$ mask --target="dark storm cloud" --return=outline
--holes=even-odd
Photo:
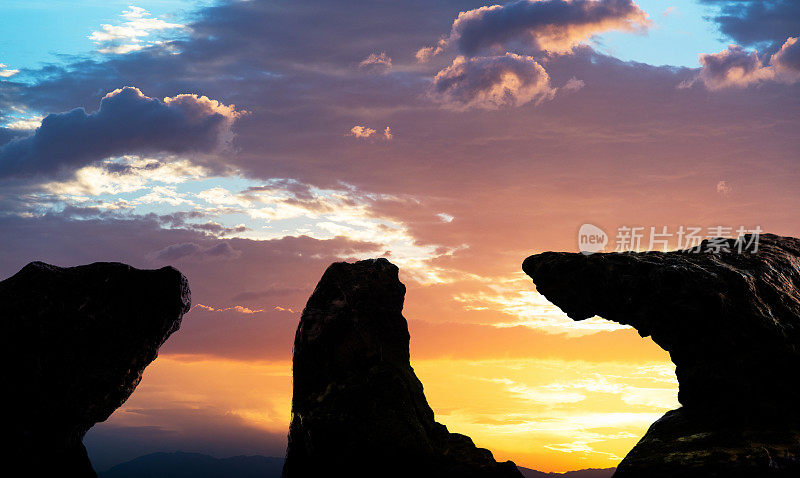
[[[8,128],[0,127],[0,149],[7,143],[15,139],[26,136],[30,133],[26,131],[21,131]]]
[[[84,104],[95,108],[98,91],[108,91],[122,84],[138,84],[151,96],[169,96],[181,91],[194,91],[253,112],[236,122],[235,154],[218,158],[253,179],[292,178],[317,187],[341,188],[341,181],[371,192],[457,198],[486,187],[487,177],[495,184],[526,185],[536,183],[541,174],[561,169],[566,158],[575,158],[574,171],[588,171],[596,163],[612,168],[657,163],[686,169],[697,151],[714,151],[691,162],[756,155],[784,159],[797,136],[786,137],[784,125],[792,123],[797,96],[754,87],[745,96],[706,98],[699,90],[676,90],[676,85],[697,75],[696,71],[623,62],[580,46],[570,55],[559,55],[544,64],[553,85],[563,85],[574,77],[586,85],[580,91],[543,102],[536,108],[515,108],[498,111],[473,110],[468,114],[442,108],[425,95],[436,72],[449,67],[452,58],[417,66],[414,51],[449,30],[459,12],[479,7],[479,3],[441,2],[340,2],[281,3],[253,1],[227,3],[197,12],[193,36],[181,43],[175,56],[154,49],[48,71],[35,85],[16,85],[14,98],[38,104],[40,109],[59,103],[65,109]],[[358,124],[389,125],[396,141],[354,144],[344,133]],[[391,56],[394,68],[384,75],[366,75],[357,64],[376,50]],[[762,142],[765,124],[774,141],[760,147],[760,153],[749,150]],[[709,131],[713,138],[697,139],[696,131]],[[737,137],[716,140],[736,129]],[[360,11],[376,24],[363,22]],[[720,169],[734,160],[718,161]]]
[[[18,107],[45,114],[80,107],[93,110],[104,93],[126,85],[134,85],[152,97],[165,97],[188,91],[238,105],[254,113],[237,121],[252,137],[243,141],[243,150],[250,151],[255,142],[260,158],[241,161],[233,155],[217,158],[222,163],[242,168],[245,173],[266,178],[278,176],[298,177],[309,169],[303,164],[285,160],[298,152],[296,141],[315,145],[339,137],[344,123],[348,128],[364,119],[352,117],[357,108],[389,107],[421,102],[408,100],[422,95],[429,78],[405,70],[387,75],[366,75],[358,63],[376,51],[387,52],[396,65],[415,64],[414,53],[421,44],[445,29],[461,9],[479,6],[479,1],[451,1],[373,2],[359,1],[331,2],[313,0],[302,4],[285,1],[222,2],[216,6],[194,12],[188,38],[128,54],[81,61],[26,72],[31,82],[0,81],[0,109]],[[261,175],[261,167],[273,170],[275,174]],[[271,163],[280,160],[279,172]],[[275,146],[265,147],[265,142],[273,141]]]
[[[374,53],[405,62],[411,61],[418,46],[449,25],[449,21],[461,11],[485,4],[482,0],[449,0],[433,2],[426,0],[389,1],[347,0],[332,2],[325,0],[311,0],[300,3],[290,0],[229,2],[203,10],[195,23],[191,25],[193,41],[199,48],[191,48],[193,54],[202,52],[213,57],[246,54],[256,60],[256,64],[285,67],[299,62],[358,69],[360,63]]]
[[[593,34],[608,30],[639,31],[646,29],[649,25],[648,15],[631,0],[546,0],[534,2],[527,0],[519,0],[505,4],[486,6],[460,13],[453,23],[449,35],[440,42],[438,49],[455,46],[460,53],[472,55],[495,46],[505,46],[512,42],[531,44],[540,50],[567,50],[576,43],[586,39]],[[425,59],[426,51],[420,53],[420,59]]]
[[[239,114],[234,109],[207,98],[194,95],[179,95],[163,101],[145,96],[136,88],[126,87],[106,94],[96,112],[88,113],[82,108],[46,116],[33,135],[11,141],[0,150],[0,177],[35,175],[49,176],[81,167],[111,156],[136,153],[160,153],[213,152],[230,133],[230,126]]]
[[[560,150],[577,148],[592,138],[614,136],[608,129],[620,122],[644,136],[660,134],[666,128],[696,130],[696,105],[688,95],[674,90],[691,72],[678,76],[675,69],[620,62],[582,49],[570,60],[552,59],[545,65],[553,85],[562,85],[574,77],[587,85],[571,98],[564,95],[538,106],[542,113],[531,118],[530,107],[487,122],[485,113],[465,115],[440,108],[425,95],[436,72],[448,67],[451,59],[420,66],[412,56],[417,49],[450,29],[459,12],[479,7],[479,2],[343,2],[335,4],[318,1],[304,3],[251,1],[226,3],[197,12],[190,39],[174,43],[180,54],[167,54],[156,48],[96,62],[81,63],[46,72],[34,86],[16,85],[15,97],[51,112],[53,103],[63,108],[97,104],[97,92],[127,84],[139,85],[151,96],[169,96],[181,91],[194,91],[253,112],[236,122],[236,154],[218,158],[253,178],[293,178],[319,187],[339,187],[342,180],[364,189],[386,193],[428,194],[435,188],[450,188],[438,179],[457,175],[466,187],[485,175],[486,159],[502,149],[509,166],[493,165],[491,174],[501,180],[520,176],[517,160],[530,157],[531,141],[535,141],[537,164],[546,163]],[[342,133],[365,122],[389,126],[399,140],[354,146]],[[392,57],[393,69],[385,75],[365,75],[357,63],[378,50]],[[525,136],[500,144],[492,138],[515,136],[521,123],[533,129]],[[432,158],[458,157],[460,167],[448,169],[449,161],[428,162]],[[758,111],[771,109],[767,102],[754,100]],[[582,129],[574,138],[570,133],[579,123]],[[427,171],[425,182],[418,179],[421,171]],[[712,127],[716,119],[699,126]]]
[[[718,8],[717,12],[711,16],[719,25],[721,32],[740,44],[751,46],[756,46],[764,44],[773,51],[781,46],[788,37],[797,37],[800,33],[800,3],[796,0],[701,0],[701,2]]]
[[[257,97],[259,105],[284,104],[278,99],[288,94],[299,94],[312,85],[317,75],[327,72],[365,76],[358,64],[374,52],[385,52],[395,64],[414,63],[414,51],[448,28],[460,10],[480,7],[482,0],[451,0],[432,2],[427,0],[393,1],[346,0],[338,2],[311,0],[302,2],[253,0],[249,1],[220,1],[217,5],[195,11],[188,27],[188,38],[123,55],[76,61],[62,66],[50,65],[40,70],[25,72],[34,81],[30,83],[0,81],[0,109],[20,103],[42,112],[62,111],[77,106],[92,108],[104,93],[125,85],[134,85],[156,97],[170,96],[182,91],[192,91],[230,103],[242,104]],[[287,85],[291,91],[270,91],[276,85]],[[369,81],[381,83],[380,78]]]
[[[776,66],[780,70],[796,74],[800,74],[800,42],[796,36],[788,39],[781,47],[781,49],[773,55],[770,61],[772,65]]]

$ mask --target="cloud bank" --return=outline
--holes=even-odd
[[[11,141],[0,149],[0,177],[41,175],[50,176],[82,167],[111,156],[140,153],[209,153],[216,150],[232,139],[231,125],[243,112],[203,96],[183,94],[161,100],[145,96],[138,88],[125,87],[111,92],[102,99],[96,112],[88,113],[82,108],[46,116],[34,134]]]
[[[130,10],[123,11],[121,17],[125,20],[121,25],[102,24],[101,29],[91,33],[88,38],[98,45],[98,52],[105,54],[124,54],[140,50],[156,42],[143,42],[143,38],[147,37],[154,32],[184,28],[183,24],[171,23],[158,18],[153,18],[148,11],[141,7],[129,6]]]

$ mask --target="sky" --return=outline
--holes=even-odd
[[[800,56],[800,5],[790,0],[540,0],[492,4],[478,1],[143,1],[9,1],[0,3],[0,278],[9,277],[33,259],[64,266],[100,261],[122,261],[141,268],[178,267],[190,280],[194,306],[126,404],[85,436],[89,454],[99,471],[149,452],[178,450],[224,456],[247,454],[283,456],[290,416],[292,339],[305,301],[330,262],[384,256],[399,266],[407,291],[404,313],[410,327],[412,363],[438,420],[492,451],[496,458],[543,471],[615,466],[656,418],[677,405],[677,383],[668,354],[634,330],[597,318],[574,323],[539,294],[519,267],[526,256],[548,250],[578,251],[578,232],[587,223],[606,233],[607,250],[675,249],[703,237],[757,230],[799,236]]]

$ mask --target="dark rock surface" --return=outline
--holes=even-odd
[[[442,477],[522,477],[512,462],[496,463],[490,451],[476,447],[468,436],[448,432],[445,426],[437,423],[424,395],[422,385],[410,365],[408,327],[402,312],[405,288],[398,278],[398,268],[384,258],[353,263],[334,263],[327,269],[306,305],[295,337],[293,365],[294,382],[292,416],[284,475],[288,478],[323,476]]]
[[[681,407],[659,419],[620,464],[614,477],[723,477],[800,476],[800,328],[800,239],[762,234],[757,252],[738,253],[733,239],[726,243],[731,252],[607,253],[590,255],[550,252],[527,257],[522,268],[533,279],[538,291],[576,321],[597,316],[634,327],[643,336],[651,336],[654,342],[669,352],[676,367]]]
[[[82,443],[83,436],[95,423],[107,419],[131,394],[141,379],[144,368],[156,358],[158,348],[179,326],[183,315],[190,308],[190,294],[186,277],[170,266],[157,270],[139,270],[121,263],[100,263],[68,268],[62,268],[34,261],[0,284],[0,315],[3,331],[0,346],[6,367],[5,426],[11,445],[4,448],[6,468],[13,463],[22,464],[25,470],[24,476],[64,476],[91,477],[95,474]]]

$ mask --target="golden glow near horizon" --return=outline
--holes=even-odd
[[[108,423],[118,426],[161,426],[179,432],[192,426],[191,412],[186,422],[179,419],[172,423],[163,423],[164,416],[152,416],[142,412],[150,409],[163,410],[178,409],[196,412],[198,418],[203,420],[206,416],[229,417],[265,431],[288,431],[289,415],[291,404],[291,362],[285,361],[269,362],[251,362],[190,355],[162,355],[146,369],[143,379],[136,391],[126,403],[111,416]]]
[[[415,370],[425,386],[426,395],[439,421],[447,425],[450,430],[471,436],[476,445],[490,449],[498,460],[512,460],[519,465],[543,471],[563,472],[580,468],[605,468],[615,466],[639,439],[650,425],[666,411],[678,407],[674,368],[670,362],[652,362],[636,364],[617,362],[593,362],[550,359],[489,359],[485,360],[426,360],[413,362]]]
[[[655,420],[668,410],[678,407],[674,367],[663,352],[664,359],[638,362],[519,358],[456,359],[442,358],[412,360],[412,365],[425,388],[426,396],[439,421],[452,431],[470,436],[478,446],[490,449],[498,460],[512,460],[519,465],[539,470],[560,472],[583,468],[614,467]],[[204,420],[228,420],[265,433],[284,435],[288,430],[291,402],[291,361],[241,361],[189,355],[163,355],[146,370],[142,382],[130,400],[109,419],[108,425],[161,427],[179,434],[188,433]],[[175,415],[151,414],[146,410],[183,410]]]

